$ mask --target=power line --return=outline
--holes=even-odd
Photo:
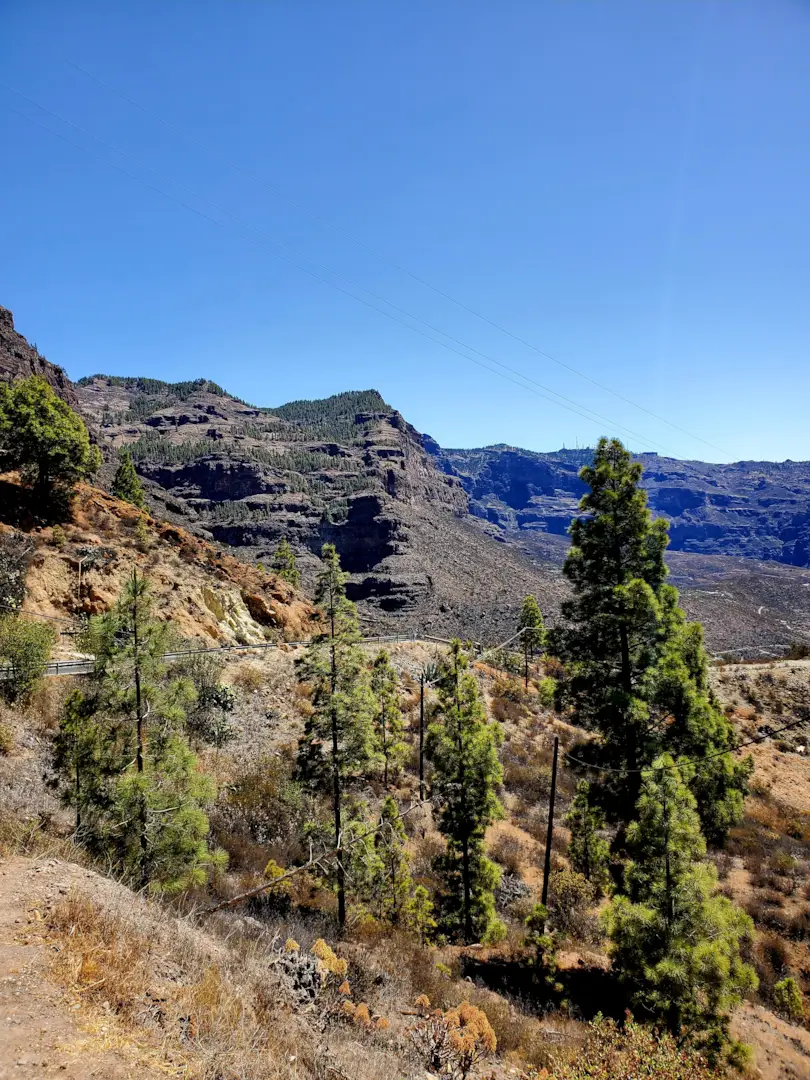
[[[727,451],[715,444],[671,421],[595,379],[577,368],[533,344],[487,316],[428,281],[393,259],[387,256],[256,175],[235,163],[194,136],[186,132],[71,60],[65,60],[69,65],[165,127],[173,131],[205,152],[299,210],[431,291],[522,345],[611,395],[685,435],[728,456]],[[518,373],[525,379],[530,377]]]
[[[564,751],[565,757],[576,764],[600,772],[623,776],[645,773],[651,771],[661,772],[673,769],[679,769],[694,765],[698,767],[703,763],[711,761],[728,754],[735,753],[748,746],[761,743],[777,735],[808,722],[806,718],[799,718],[763,735],[758,735],[738,743],[734,746],[715,753],[691,759],[683,759],[670,765],[660,766],[647,766],[642,768],[620,769],[597,765],[578,758]]]
[[[492,372],[552,403],[573,412],[592,423],[599,421],[659,449],[670,452],[665,446],[596,412],[574,400],[557,392],[493,357],[456,338],[437,327],[314,259],[254,225],[245,221],[226,209],[116,147],[24,94],[1,82],[0,86],[63,123],[97,142],[112,152],[130,161],[136,166],[149,172],[248,229],[267,239],[358,290],[461,347],[483,358],[540,389],[543,393],[510,378],[450,346],[408,324],[328,280],[323,278],[297,263],[263,247],[234,229],[235,234],[329,286],[377,311],[396,322],[487,370]],[[223,228],[228,228],[225,224],[205,214],[127,171],[116,166],[101,155],[94,154],[81,144],[69,139],[17,110],[11,109],[17,114],[148,187]]]

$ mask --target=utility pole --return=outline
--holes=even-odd
[[[136,767],[139,774],[144,773],[145,719],[142,702],[139,630],[139,606],[140,598],[136,567],[133,567],[132,635],[133,643],[134,676],[136,700]],[[140,838],[141,860],[141,880],[144,887],[148,884],[148,839],[147,835],[148,817],[145,791],[142,789],[140,797]]]
[[[553,835],[554,812],[558,759],[559,737],[555,735],[554,742],[551,787],[550,793],[547,832],[541,904],[547,908],[549,880],[550,874],[552,841]]]

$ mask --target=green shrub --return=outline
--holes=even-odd
[[[538,681],[539,698],[541,705],[545,708],[553,708],[557,689],[557,682],[554,678],[546,677]]]
[[[578,1050],[573,1060],[567,1060],[560,1054],[552,1064],[545,1080],[625,1080],[632,1077],[653,1077],[657,1080],[710,1080],[717,1077],[717,1072],[709,1066],[704,1057],[697,1051],[678,1044],[672,1036],[640,1025],[630,1020],[621,1027],[613,1021],[597,1017],[590,1027],[585,1046]]]
[[[23,480],[31,485],[38,499],[49,503],[55,494],[63,493],[71,488],[76,481],[93,474],[100,467],[101,457],[98,448],[90,443],[88,431],[83,421],[54,391],[43,377],[31,376],[10,385],[0,384],[0,447],[4,452],[4,467],[19,469]]]
[[[54,631],[50,626],[12,615],[0,617],[0,665],[4,676],[0,682],[0,694],[9,701],[18,701],[28,697],[44,674],[55,638]]]
[[[801,1019],[803,1015],[803,1001],[801,992],[794,978],[787,977],[773,985],[773,1001],[777,1010],[793,1020]]]
[[[0,756],[7,756],[11,754],[15,747],[15,741],[13,732],[9,725],[4,722],[0,721]]]
[[[549,907],[550,925],[562,934],[579,940],[591,938],[595,931],[595,921],[590,911],[595,899],[596,889],[583,875],[569,868],[564,868],[552,873],[549,884],[550,888]]]

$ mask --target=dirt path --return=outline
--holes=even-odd
[[[55,861],[14,857],[0,862],[0,1080],[24,1080],[29,1077],[60,1077],[66,1080],[151,1080],[156,1076],[133,1061],[127,1061],[118,1051],[104,1047],[103,1032],[91,1034],[82,1030],[83,1012],[81,1005],[72,1004],[48,978],[48,945],[43,942],[38,928],[43,908],[85,878],[94,879],[95,874]]]

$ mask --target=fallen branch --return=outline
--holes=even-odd
[[[218,903],[197,913],[202,917],[227,909],[277,887],[294,876],[321,864],[325,860],[339,856],[342,852],[350,849],[356,844],[388,827],[390,823],[380,824],[356,835],[347,844],[341,844],[330,850],[311,857],[308,861],[260,885],[229,899]],[[408,808],[397,815],[397,819],[403,819],[419,807],[431,803],[430,799],[414,801]]]

